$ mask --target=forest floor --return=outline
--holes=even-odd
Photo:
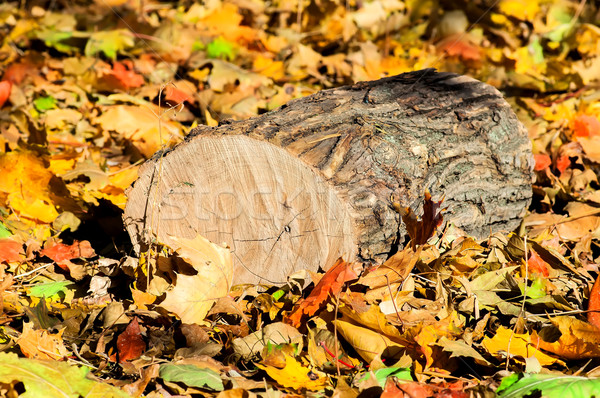
[[[596,2],[564,0],[498,1],[389,0],[381,1],[329,0],[224,0],[161,2],[156,0],[26,1],[0,3],[0,395],[5,396],[67,397],[276,396],[280,395],[421,397],[518,396],[582,397],[600,394],[600,286],[593,286],[599,271],[600,243],[600,10]],[[446,229],[433,235],[426,244],[410,246],[389,260],[402,279],[376,273],[367,276],[350,273],[355,265],[341,262],[306,285],[292,279],[286,286],[239,286],[220,299],[196,304],[197,281],[176,274],[174,249],[166,247],[136,257],[121,219],[126,190],[136,178],[139,165],[159,149],[176,144],[197,124],[214,126],[224,119],[246,119],[320,90],[425,68],[467,74],[501,90],[528,131],[533,146],[536,178],[533,201],[519,231],[493,235],[481,242]],[[429,220],[436,220],[438,204],[429,201]],[[228,253],[205,242],[222,260]]]

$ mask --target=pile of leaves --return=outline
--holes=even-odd
[[[388,0],[384,1],[310,0],[227,0],[164,2],[150,0],[36,1],[0,3],[0,394],[38,396],[232,396],[306,394],[352,397],[372,395],[417,397],[522,396],[529,394],[582,397],[600,394],[600,331],[600,286],[594,283],[599,271],[600,196],[598,178],[600,158],[600,8],[593,2],[567,0],[499,1]],[[536,178],[532,205],[519,230],[477,241],[442,223],[443,205],[425,197],[423,220],[402,209],[412,242],[377,268],[364,270],[362,265],[339,261],[325,273],[311,275],[311,283],[292,275],[285,286],[225,286],[206,278],[208,265],[225,271],[232,264],[229,251],[202,238],[174,240],[136,257],[120,220],[127,187],[136,179],[138,166],[158,150],[178,142],[197,124],[216,125],[223,119],[251,117],[322,89],[428,67],[470,75],[501,89],[528,130],[534,147]],[[201,282],[215,287],[198,293]]]

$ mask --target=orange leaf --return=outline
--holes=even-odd
[[[16,262],[22,260],[23,256],[23,245],[11,239],[0,239],[0,262]]]
[[[292,311],[288,318],[289,323],[296,327],[300,326],[301,320],[304,315],[311,316],[319,310],[327,299],[329,294],[335,296],[340,293],[344,283],[357,278],[355,271],[349,266],[352,264],[345,262],[341,257],[324,275],[306,299],[300,301]]]
[[[142,76],[138,74],[133,71],[131,65],[127,68],[124,64],[117,61],[115,61],[111,73],[125,89],[133,88],[142,86],[144,84],[144,80]]]
[[[0,108],[3,106],[8,99],[10,95],[12,84],[10,81],[4,80],[0,82]]]
[[[561,155],[556,161],[556,168],[561,174],[570,166],[571,162],[571,161],[568,156],[564,155]]]
[[[533,274],[540,274],[545,277],[549,277],[549,272],[548,268],[549,264],[546,262],[532,249],[530,252],[530,256],[527,262],[529,271]]]
[[[454,35],[450,36],[442,40],[437,46],[438,50],[444,52],[449,56],[457,56],[466,61],[481,61],[481,52],[479,47],[471,42],[463,33]]]
[[[534,157],[535,161],[535,165],[534,170],[536,171],[540,171],[546,169],[550,166],[552,162],[550,157],[546,154],[535,154]]]
[[[583,114],[576,117],[573,121],[573,129],[575,137],[587,137],[596,135],[600,135],[600,122],[597,117]]]
[[[139,324],[137,318],[134,318],[126,328],[124,332],[119,335],[117,339],[117,347],[119,354],[119,362],[122,363],[126,361],[138,358],[146,349],[146,345],[141,335]]]
[[[33,330],[33,323],[23,323],[23,330],[21,336],[18,338],[17,343],[24,355],[28,358],[46,359],[59,360],[69,355],[68,351],[64,345],[62,336],[64,329],[55,334],[50,333],[43,329]]]
[[[45,249],[40,252],[41,255],[44,255],[50,258],[54,261],[58,263],[77,258],[85,258],[94,256],[95,253],[89,241],[82,241],[80,242],[76,241],[71,245],[66,245],[61,243]]]
[[[193,104],[194,100],[192,96],[185,92],[172,86],[167,86],[165,94],[165,100],[178,104],[180,104],[187,101],[188,103]]]
[[[587,318],[589,323],[599,328],[600,328],[600,275],[596,280],[590,292],[590,296],[588,304],[588,309]]]

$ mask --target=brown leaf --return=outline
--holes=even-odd
[[[402,220],[406,226],[407,232],[411,239],[411,244],[413,247],[424,244],[431,238],[443,221],[443,217],[440,209],[443,199],[438,202],[432,201],[431,195],[427,190],[424,195],[423,213],[422,220],[414,213],[410,207],[401,210]]]

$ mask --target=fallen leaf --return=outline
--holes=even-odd
[[[6,80],[2,80],[1,82],[0,80],[0,108],[2,108],[5,103],[8,99],[10,95],[12,84],[10,81]]]
[[[597,117],[583,114],[584,115],[578,115],[573,121],[573,132],[576,137],[589,137],[591,136],[600,135],[600,122]]]
[[[23,353],[27,358],[60,360],[62,359],[70,354],[64,345],[62,336],[64,329],[57,333],[53,334],[41,329],[35,330],[33,328],[33,323],[23,323],[23,331],[17,341],[17,343]]]
[[[345,262],[341,257],[325,274],[313,289],[307,298],[299,301],[286,319],[293,326],[298,327],[301,323],[303,316],[313,316],[323,305],[330,295],[335,297],[340,293],[344,283],[357,278],[355,271],[351,267],[352,264]]]
[[[69,260],[77,258],[87,258],[95,256],[95,253],[89,241],[83,240],[85,241],[76,241],[71,245],[67,245],[63,243],[59,243],[47,248],[43,249],[40,254],[48,257],[58,263],[64,263]]]
[[[559,364],[565,366],[564,362],[557,358],[552,357],[542,352],[537,348],[542,348],[542,344],[540,340],[536,335],[531,336],[527,333],[521,334],[515,333],[511,330],[501,326],[493,337],[485,337],[482,344],[489,353],[499,358],[503,358],[507,355],[512,358],[524,364],[524,358],[535,357],[543,367],[554,364]]]
[[[547,169],[552,163],[551,158],[546,154],[535,154],[534,156],[535,164],[534,171],[539,171]]]
[[[19,358],[16,354],[1,352],[0,357],[0,382],[7,387],[16,382],[21,382],[23,391],[15,392],[16,396],[20,393],[22,396],[52,398],[67,397],[90,397],[127,398],[131,396],[115,386],[88,378],[91,368],[84,366],[72,366],[65,362]]]
[[[0,181],[0,192],[5,192],[6,203],[22,216],[48,223],[52,222],[59,214],[51,198],[50,181],[54,176],[45,166],[43,161],[32,152],[24,151],[14,151],[16,152],[0,153],[0,173],[3,177]],[[0,196],[0,204],[3,200]]]
[[[167,243],[185,260],[197,271],[197,275],[190,275],[178,274],[176,283],[172,290],[167,291],[165,300],[159,306],[177,315],[183,323],[189,323],[206,324],[204,320],[210,309],[219,297],[223,297],[228,294],[233,278],[233,266],[231,253],[229,249],[215,244],[199,235],[192,239],[177,238],[172,236],[167,239]]]
[[[128,325],[124,331],[117,338],[117,347],[119,355],[119,362],[122,363],[129,360],[137,359],[146,349],[146,345],[141,334],[139,324],[136,316]]]
[[[261,369],[267,372],[270,377],[282,386],[299,390],[305,389],[311,391],[321,390],[327,384],[328,380],[325,374],[316,370],[305,367],[293,357],[286,355],[285,358],[285,366],[280,369],[276,367],[257,363],[256,366]]]
[[[538,347],[546,351],[558,355],[562,358],[569,359],[600,358],[600,335],[597,327],[573,317],[565,316],[551,318],[552,325],[557,328],[560,333],[559,339],[550,342],[543,339],[544,335],[543,333],[532,332],[531,341]]]
[[[5,239],[0,239],[0,263],[5,262],[9,263],[12,262],[22,261],[24,258],[23,245],[20,243],[8,238],[3,238]]]
[[[430,193],[427,190],[424,195],[423,212],[423,216],[420,218],[414,213],[410,207],[402,209],[399,209],[402,216],[402,220],[406,226],[407,232],[410,236],[413,247],[424,244],[431,238],[443,221],[443,217],[441,214],[440,207],[443,199],[438,202],[433,201]]]

